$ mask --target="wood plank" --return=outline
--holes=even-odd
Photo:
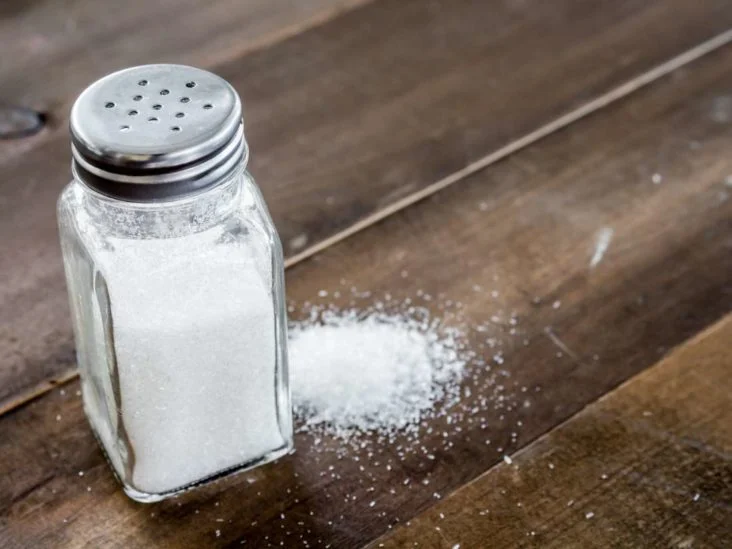
[[[451,426],[447,445],[437,421],[433,434],[422,437],[423,447],[400,458],[395,447],[376,443],[357,453],[326,437],[318,445],[307,433],[296,436],[297,453],[273,464],[154,506],[135,505],[120,492],[85,422],[74,382],[0,418],[0,540],[9,546],[104,546],[132,548],[156,544],[168,547],[300,545],[356,548],[436,503],[435,494],[448,494],[572,415],[732,309],[729,285],[732,206],[728,176],[732,173],[732,103],[727,99],[732,83],[732,47],[727,47],[581,122],[339,244],[288,271],[288,294],[295,304],[318,299],[319,290],[348,292],[350,287],[417,299],[418,289],[443,298],[424,303],[438,316],[446,300],[461,301],[464,321],[475,326],[497,315],[496,338],[500,341],[516,408],[498,411],[483,408]],[[612,239],[599,260],[597,238],[604,228],[613,228]],[[476,391],[463,402],[470,407],[482,396]],[[476,384],[488,381],[487,373],[476,372]],[[519,318],[517,327],[506,323],[511,312]],[[345,306],[351,297],[344,294],[334,301]]]
[[[78,2],[50,0],[6,0],[0,7],[0,29],[3,57],[0,67],[0,104],[21,105],[46,113],[54,122],[64,124],[71,101],[90,82],[109,72],[132,65],[156,62],[173,62],[205,66],[220,64],[254,49],[260,48],[319,24],[361,4],[366,0],[313,0],[306,2],[294,0],[220,0],[216,2],[201,0],[158,0],[152,3],[144,0]]]
[[[387,536],[374,542],[371,547],[387,548],[520,547],[534,546],[551,548],[630,547],[656,548],[679,547],[724,547],[732,538],[732,423],[728,420],[732,402],[729,373],[732,362],[732,316],[727,317],[656,365],[629,381],[513,456],[512,464],[502,463]]]
[[[238,87],[245,99],[248,133],[252,146],[252,170],[262,186],[289,256],[308,250],[391,209],[453,180],[455,175],[493,160],[518,143],[524,144],[557,127],[557,116],[563,124],[603,103],[591,100],[732,26],[732,5],[725,0],[684,1],[636,0],[592,4],[563,0],[550,3],[533,0],[523,3],[455,1],[380,0],[362,6],[314,29],[215,67]],[[11,408],[73,370],[73,349],[54,219],[54,202],[68,175],[69,156],[65,125],[59,118],[55,127],[27,140],[0,144],[4,177],[0,184],[0,268],[5,279],[0,294],[0,317],[14,320],[0,329],[0,409]],[[66,108],[72,97],[61,94],[57,101]],[[214,13],[210,25],[224,12]]]

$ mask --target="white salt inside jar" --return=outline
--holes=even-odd
[[[212,236],[206,232],[179,238],[151,240],[120,240],[102,264],[111,303],[120,394],[119,430],[126,438],[130,450],[131,484],[140,492],[159,493],[175,490],[209,475],[243,464],[285,444],[278,423],[275,400],[275,319],[270,289],[265,286],[270,267],[266,255],[234,253],[229,245],[210,246]]]

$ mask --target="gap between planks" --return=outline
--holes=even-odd
[[[286,259],[284,263],[287,270],[297,264],[407,208],[499,161],[635,92],[678,69],[732,42],[732,28],[663,63],[544,125],[520,138],[473,162],[417,192],[411,194],[380,210],[369,215],[345,229]],[[43,382],[0,405],[0,417],[42,396],[56,387],[76,379],[79,370],[72,368]],[[313,19],[312,27],[324,23],[349,8],[341,7]],[[290,33],[285,29],[277,34],[282,40],[310,27],[297,25]],[[353,4],[349,4],[353,9],[369,0],[355,0]],[[256,44],[251,50],[259,49]],[[260,47],[269,43],[261,42]]]

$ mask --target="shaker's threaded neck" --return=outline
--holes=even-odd
[[[248,150],[243,131],[241,102],[235,90],[223,79],[207,71],[186,66],[165,64],[134,67],[110,74],[89,86],[79,97],[72,108],[70,124],[74,174],[80,181],[101,194],[122,200],[138,202],[157,202],[194,194],[226,180],[246,163]]]

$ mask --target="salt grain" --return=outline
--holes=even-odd
[[[320,429],[342,438],[369,431],[392,432],[420,422],[430,412],[437,400],[459,398],[459,384],[467,358],[461,355],[460,334],[454,330],[438,328],[425,311],[416,309],[410,313],[362,312],[354,310],[331,312],[320,318],[294,324],[290,331],[290,372],[295,414],[304,422],[303,430]]]
[[[597,232],[596,239],[596,244],[594,252],[590,262],[590,268],[596,267],[602,260],[609,246],[615,231],[609,227],[604,227]]]
[[[208,247],[213,235],[206,231],[182,238],[141,240],[114,239],[114,252],[101,255],[99,264],[105,273],[115,325],[115,347],[123,405],[119,412],[128,436],[134,443],[134,468],[131,475],[137,490],[150,493],[165,492],[258,457],[283,444],[275,392],[275,317],[267,281],[270,258],[252,244],[252,254],[233,257],[229,246]],[[107,447],[116,447],[117,442],[101,419],[97,427]],[[118,471],[124,469],[120,457],[113,453],[109,456]],[[180,288],[191,288],[181,303]]]

